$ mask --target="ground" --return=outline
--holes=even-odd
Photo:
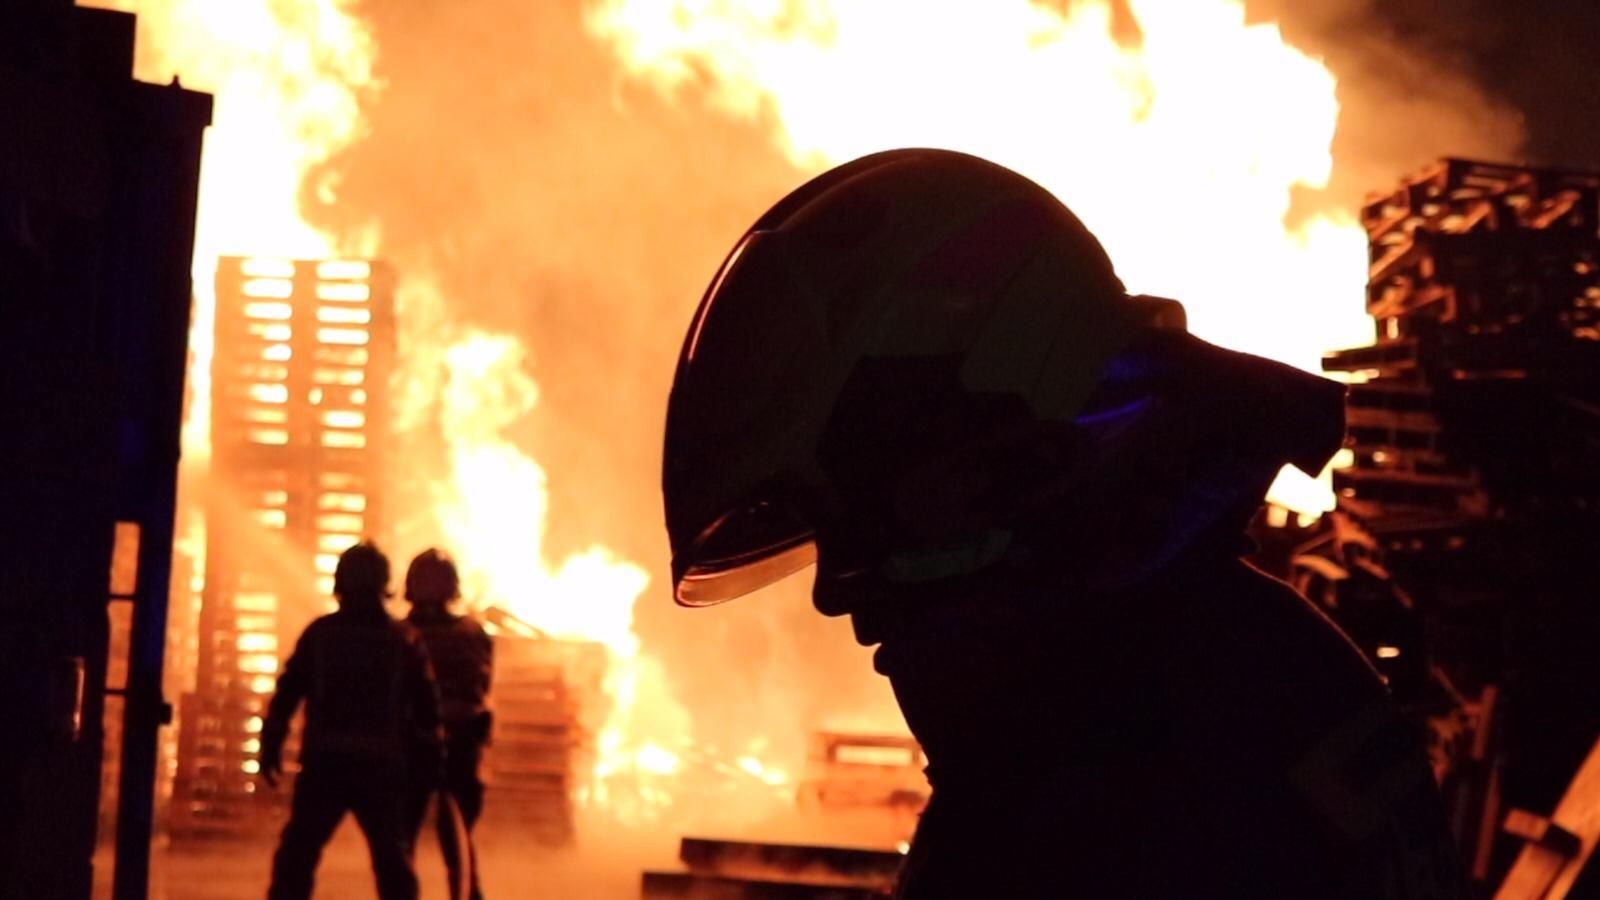
[[[489,898],[584,898],[588,900],[637,900],[642,869],[648,866],[674,868],[675,840],[658,838],[621,844],[597,840],[569,849],[540,848],[514,834],[497,833],[485,828],[479,842],[484,893]],[[159,847],[153,852],[150,900],[258,900],[265,896],[273,847],[269,844],[225,843],[198,846]],[[376,895],[365,844],[353,820],[347,818],[330,844],[318,872],[316,897],[322,900],[355,900]],[[446,900],[446,875],[436,842],[426,833],[419,848],[417,862],[423,900]],[[97,861],[97,900],[110,897],[110,853],[104,850]]]

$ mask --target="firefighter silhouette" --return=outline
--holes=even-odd
[[[454,897],[463,887],[472,900],[482,900],[471,830],[483,809],[484,786],[479,776],[480,759],[491,733],[491,715],[486,702],[492,676],[492,642],[482,626],[469,616],[451,613],[448,604],[460,598],[460,580],[454,561],[442,551],[430,548],[412,559],[405,580],[405,596],[412,606],[406,620],[419,634],[431,662],[441,697],[440,709],[445,739],[442,769],[419,774],[410,797],[410,833],[415,837],[420,831],[430,797],[437,794],[436,828]]]
[[[1466,898],[1425,755],[1362,654],[1300,595],[1242,562],[1245,526],[1283,464],[1317,473],[1343,440],[1342,387],[1272,362],[1219,348],[1188,335],[1180,304],[1127,294],[1096,238],[1057,200],[1021,175],[974,157],[934,149],[873,154],[823,174],[781,200],[740,240],[712,282],[689,328],[668,405],[663,485],[677,602],[701,607],[741,596],[815,561],[814,605],[826,615],[849,615],[928,755],[932,793],[901,875],[901,897],[1294,898]]]
[[[437,767],[439,699],[420,639],[410,627],[389,617],[383,606],[390,575],[389,561],[373,544],[363,542],[342,553],[333,578],[339,609],[312,622],[302,634],[281,673],[262,730],[261,763],[263,776],[275,787],[282,770],[282,749],[295,709],[304,701],[305,717],[290,815],[274,857],[269,900],[299,900],[312,896],[315,869],[325,845],[346,813],[353,813],[368,842],[380,899],[418,898],[406,809],[414,771]]]

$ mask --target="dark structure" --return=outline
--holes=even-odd
[[[890,897],[903,857],[899,852],[856,848],[746,842],[685,837],[681,840],[679,857],[684,865],[684,871],[646,871],[641,877],[641,896],[647,900],[666,900],[670,898],[718,897],[733,900],[870,900]]]
[[[1445,753],[1443,774],[1456,780],[1456,831],[1479,878],[1493,880],[1515,843],[1494,838],[1505,809],[1522,808],[1548,814],[1600,732],[1600,625],[1594,606],[1600,587],[1594,556],[1600,545],[1600,175],[1446,160],[1366,205],[1362,218],[1372,240],[1368,304],[1381,336],[1373,346],[1331,353],[1324,368],[1362,376],[1350,390],[1348,423],[1355,465],[1334,475],[1339,511],[1332,529],[1299,561],[1299,576],[1386,671],[1401,698],[1421,706],[1458,705],[1464,738]]]
[[[386,266],[359,260],[319,261],[226,257],[218,261],[211,413],[212,467],[206,496],[207,548],[195,693],[182,698],[178,766],[168,824],[173,834],[185,837],[266,835],[281,824],[289,791],[263,791],[257,781],[262,718],[280,664],[298,633],[316,616],[332,610],[332,574],[339,554],[365,536],[384,537],[388,381],[394,355],[393,274]]]
[[[146,890],[158,730],[170,715],[161,687],[201,138],[212,109],[207,95],[133,81],[134,17],[126,14],[37,0],[6,4],[0,15],[0,253],[0,457],[6,514],[0,518],[5,577],[0,586],[0,723],[0,897],[85,898],[90,895],[103,755],[120,753],[114,895],[141,898]],[[108,661],[108,621],[114,616],[127,628],[127,657]],[[103,747],[104,720],[121,712],[120,747]]]

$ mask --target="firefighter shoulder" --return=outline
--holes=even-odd
[[[386,613],[381,602],[387,593],[388,561],[372,544],[362,543],[343,553],[335,572],[335,592],[340,608],[313,621],[302,634],[282,670],[262,729],[262,770],[272,779],[281,771],[283,746],[294,711],[304,702],[305,715],[300,754],[302,767],[327,759],[370,762],[375,765],[410,765],[418,754],[434,753],[438,742],[439,700],[420,636]]]

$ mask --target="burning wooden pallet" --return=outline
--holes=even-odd
[[[799,786],[797,799],[803,805],[814,805],[825,809],[880,807],[917,813],[926,805],[929,789],[924,772],[926,759],[917,741],[909,735],[869,735],[819,731],[813,738],[805,774]]]
[[[388,384],[394,352],[393,308],[394,270],[374,261],[224,257],[218,260],[211,421],[212,463],[206,503],[207,550],[194,671],[176,674],[194,681],[179,703],[177,767],[168,818],[169,830],[178,837],[248,837],[272,834],[286,816],[289,791],[258,784],[260,728],[280,663],[305,625],[332,607],[332,575],[338,554],[367,535],[381,538],[387,528],[385,447],[388,443]]]
[[[591,756],[591,730],[587,716],[598,714],[602,698],[601,683],[606,665],[606,651],[600,644],[550,639],[503,610],[494,609],[487,617],[495,632],[495,676],[491,694],[495,720],[492,742],[485,756],[483,769],[486,783],[485,817],[495,823],[516,828],[542,844],[559,845],[571,841],[574,827],[572,797]]]

